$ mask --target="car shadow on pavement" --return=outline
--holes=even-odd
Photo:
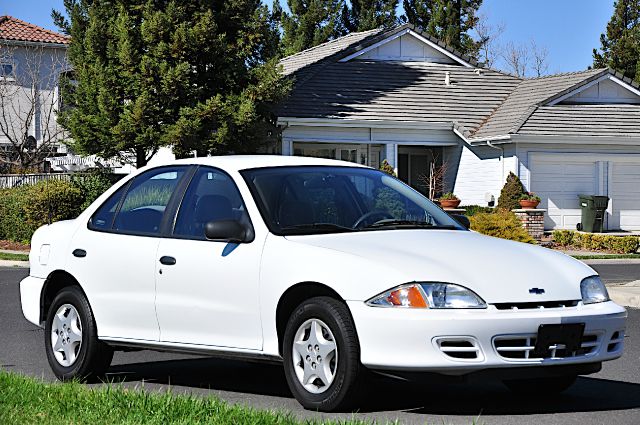
[[[621,410],[640,408],[640,384],[589,377],[580,377],[570,389],[559,395],[517,396],[509,392],[500,382],[494,381],[462,383],[409,383],[376,376],[367,387],[367,395],[360,407],[359,412],[403,411],[418,414],[461,415],[512,415]],[[111,382],[142,382],[177,387],[183,387],[288,398],[293,398],[287,386],[281,365],[275,365],[209,358],[188,359],[114,365],[110,368],[106,378]]]

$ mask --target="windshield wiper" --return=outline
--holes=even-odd
[[[282,231],[289,231],[293,230],[298,231],[302,231],[309,230],[321,232],[323,231],[334,232],[352,232],[356,230],[352,228],[347,227],[332,223],[318,222],[320,223],[310,223],[300,224],[288,226],[281,228]]]
[[[423,221],[411,220],[382,220],[366,226],[362,229],[396,228],[414,228],[437,229],[442,229],[459,230],[459,227],[452,225],[438,225]]]

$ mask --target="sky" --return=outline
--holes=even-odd
[[[505,29],[500,39],[500,43],[512,42],[516,44],[529,43],[532,39],[540,46],[546,47],[549,52],[549,72],[553,73],[585,70],[592,62],[592,49],[600,46],[599,37],[606,30],[606,25],[613,13],[613,0],[484,0],[479,13],[487,15],[488,20],[492,25],[504,24]],[[10,15],[46,28],[55,30],[50,14],[52,8],[63,10],[62,0],[0,0],[0,15]],[[287,0],[279,0],[284,4]]]

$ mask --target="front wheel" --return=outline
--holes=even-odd
[[[575,375],[564,376],[540,378],[509,380],[502,381],[508,389],[517,394],[531,396],[534,395],[553,395],[558,394],[566,390],[575,383],[577,376]]]
[[[321,411],[331,411],[344,410],[356,404],[356,397],[360,392],[356,390],[364,371],[360,363],[360,349],[354,324],[346,305],[332,298],[326,297],[315,297],[304,302],[296,309],[288,321],[283,340],[283,354],[285,373],[288,385],[294,396],[304,408]]]
[[[87,299],[81,290],[77,287],[67,287],[57,294],[50,307],[47,315],[45,327],[45,348],[48,361],[53,372],[59,379],[64,381],[73,379],[86,380],[91,380],[103,374],[110,365],[113,355],[113,349],[97,339],[97,333],[95,321]]]

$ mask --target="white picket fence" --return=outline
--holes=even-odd
[[[37,174],[6,174],[0,175],[0,188],[9,188],[26,185],[30,185],[45,180],[64,180],[68,181],[71,180],[72,173],[41,173]]]

